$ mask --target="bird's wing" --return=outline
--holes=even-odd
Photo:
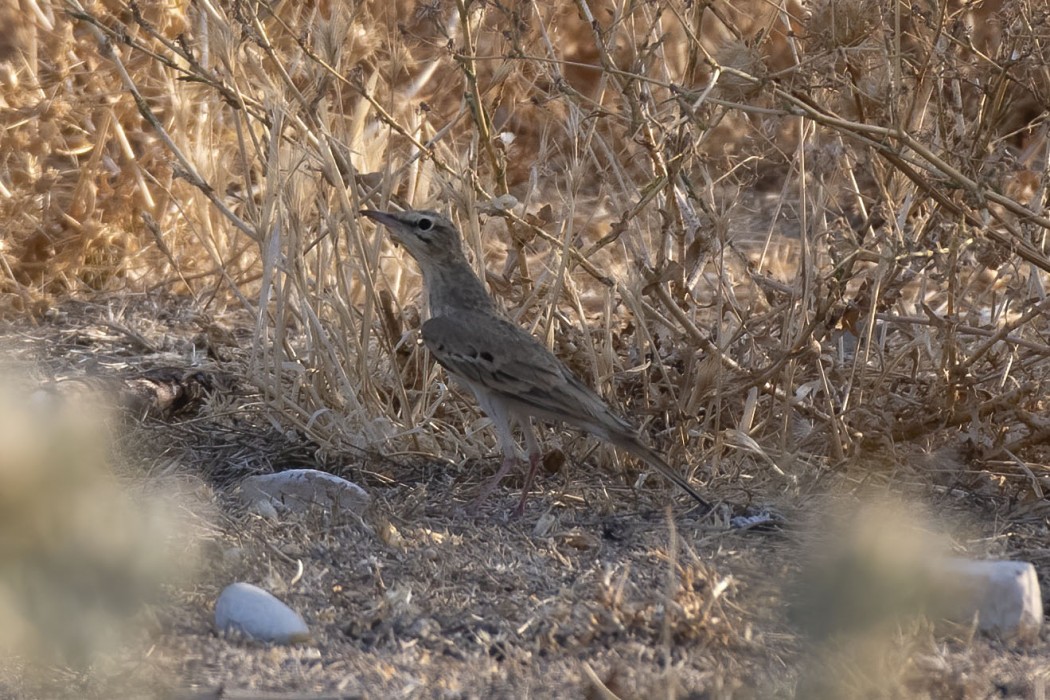
[[[644,460],[687,492],[707,510],[712,507],[691,485],[655,452],[638,441],[631,426],[611,412],[603,400],[532,336],[517,326],[493,315],[475,312],[459,312],[429,319],[421,328],[424,341],[439,363],[452,374],[465,380],[478,392],[486,392],[519,411],[543,418],[563,421],[598,435]]]
[[[533,415],[568,422],[580,427],[606,434],[619,433],[633,433],[629,425],[610,411],[602,399],[539,342],[520,327],[493,315],[473,312],[464,312],[432,318],[422,325],[423,340],[439,363],[451,373]]]

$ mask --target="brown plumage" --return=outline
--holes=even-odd
[[[421,267],[432,317],[422,325],[422,338],[436,360],[454,377],[470,388],[497,430],[504,457],[500,470],[483,488],[474,504],[480,504],[518,461],[518,446],[512,433],[515,423],[523,433],[530,467],[516,513],[523,512],[528,493],[543,456],[532,425],[532,418],[566,423],[594,435],[638,457],[687,492],[703,507],[710,510],[710,504],[652,449],[639,442],[631,426],[611,411],[602,399],[528,332],[501,317],[482,283],[467,262],[459,233],[450,221],[433,211],[409,211],[394,213],[367,210],[360,213],[388,227],[394,240],[404,246]]]

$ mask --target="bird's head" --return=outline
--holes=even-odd
[[[464,258],[460,234],[451,221],[434,211],[421,211],[385,212],[374,210],[361,210],[361,214],[387,227],[394,241],[405,247],[422,267],[431,262],[439,262]]]

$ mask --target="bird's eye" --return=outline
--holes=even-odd
[[[428,218],[421,218],[417,223],[417,228],[421,231],[429,231],[433,226],[433,221]]]

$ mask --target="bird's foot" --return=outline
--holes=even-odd
[[[512,457],[508,457],[503,460],[500,468],[495,475],[488,480],[482,487],[480,493],[468,507],[468,512],[472,514],[477,514],[481,506],[488,498],[507,474],[518,462],[516,458]]]
[[[524,491],[517,505],[511,513],[511,519],[516,520],[522,518],[525,512],[525,503],[526,505],[528,491]]]

